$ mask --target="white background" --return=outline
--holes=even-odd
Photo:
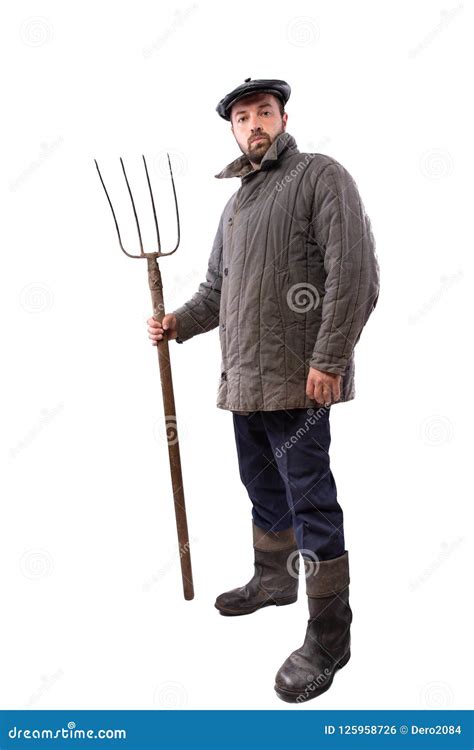
[[[471,337],[466,329],[472,250],[472,129],[468,109],[472,85],[467,73],[473,18],[470,4],[427,2],[247,2],[65,2],[43,0],[11,4],[0,25],[3,79],[1,316],[2,320],[1,454],[2,462],[0,701],[1,708],[264,708],[288,710],[390,708],[468,708],[468,662],[471,634],[468,524],[473,492],[465,440],[471,433]],[[351,560],[352,659],[325,695],[303,706],[290,707],[274,696],[274,675],[289,653],[302,644],[307,615],[302,579],[298,604],[239,618],[222,618],[212,604],[219,593],[249,580],[252,570],[250,502],[239,477],[231,414],[215,406],[221,364],[217,330],[171,348],[196,597],[187,603],[182,595],[157,357],[147,338],[145,320],[151,314],[145,263],[127,259],[119,250],[112,220],[92,159],[97,157],[117,205],[126,244],[136,252],[136,236],[117,157],[125,157],[150,250],[154,246],[140,157],[148,156],[166,250],[174,244],[175,230],[164,153],[171,152],[182,219],[182,243],[177,253],[161,262],[167,311],[189,299],[203,278],[222,207],[240,182],[216,180],[213,175],[240,153],[227,124],[214,112],[218,100],[246,78],[285,78],[291,85],[288,128],[302,151],[321,151],[339,160],[355,178],[372,223],[381,270],[381,295],[356,351],[356,400],[332,409],[332,465],[345,518],[346,544]]]

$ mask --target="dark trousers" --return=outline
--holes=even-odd
[[[345,550],[343,526],[343,512],[337,500],[336,484],[330,468],[329,450],[330,444],[329,406],[316,408],[250,412],[249,416],[233,413],[234,428],[239,464],[240,477],[252,502],[252,514],[254,522],[259,528],[276,531],[286,529],[293,525],[298,546],[303,556],[313,560],[315,554],[319,560],[333,559],[343,554]]]

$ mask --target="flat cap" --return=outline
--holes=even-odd
[[[217,105],[216,110],[223,119],[230,121],[230,111],[233,104],[240,99],[251,94],[262,93],[270,93],[278,97],[282,102],[284,106],[290,97],[291,89],[288,83],[282,80],[274,79],[256,79],[246,78],[244,83],[238,86],[223,98]]]

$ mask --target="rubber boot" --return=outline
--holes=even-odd
[[[297,601],[298,586],[299,554],[294,533],[293,527],[280,531],[267,531],[258,527],[252,522],[254,557],[254,575],[247,584],[224,593],[217,597],[215,605],[222,615],[242,615],[252,613],[261,608],[272,605],[281,606]]]
[[[306,589],[310,617],[307,624],[306,634],[303,646],[291,654],[282,665],[275,678],[275,690],[282,700],[294,703],[304,702],[322,694],[331,686],[335,673],[350,660],[350,627],[352,620],[352,613],[349,603],[349,574],[348,551],[342,555],[332,560],[315,562],[305,559]]]

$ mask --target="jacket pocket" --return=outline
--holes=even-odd
[[[315,284],[309,281],[297,281],[289,269],[286,269],[275,273],[275,293],[278,300],[282,326],[299,325],[305,326],[308,321],[313,321],[321,316],[321,305],[322,301],[320,293]]]

